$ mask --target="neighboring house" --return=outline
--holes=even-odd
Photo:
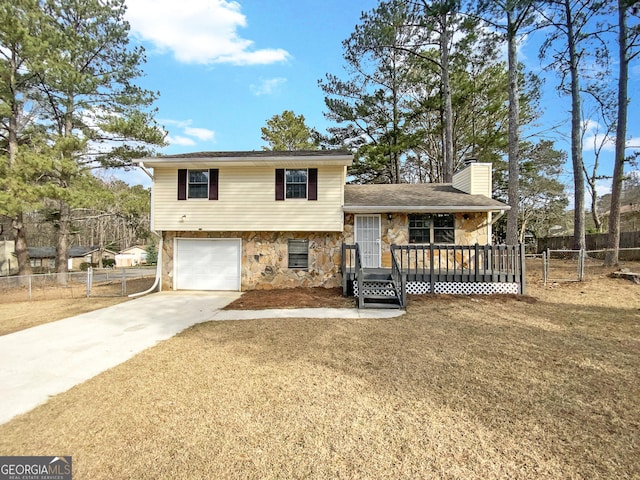
[[[628,203],[620,206],[620,232],[633,232],[640,231],[640,203]],[[610,212],[608,211],[603,214],[603,222],[605,226],[608,224]]]
[[[73,271],[80,270],[82,263],[91,263],[98,264],[100,257],[100,248],[96,246],[85,247],[79,246],[75,246],[69,248],[68,255],[68,270]],[[55,269],[55,265],[56,251],[54,247],[29,247],[29,256],[32,267],[41,271],[51,271]],[[102,259],[114,259],[116,253],[110,250],[102,249]]]
[[[274,152],[269,151],[209,152],[146,158],[139,160],[140,167],[153,167],[151,229],[161,234],[162,243],[159,249],[163,289],[230,290],[268,289],[301,286],[338,287],[342,281],[343,244],[359,244],[363,266],[368,268],[391,267],[391,245],[452,244],[458,245],[491,244],[493,221],[510,207],[491,198],[491,164],[473,163],[454,175],[453,184],[347,185],[347,167],[352,164],[352,154],[340,151]]]
[[[133,246],[128,248],[124,249],[115,255],[115,266],[118,268],[135,266],[146,263],[147,251],[145,246]]]
[[[8,241],[0,241],[0,276],[5,276],[12,275],[18,272],[18,263],[17,258],[15,254],[15,241]]]

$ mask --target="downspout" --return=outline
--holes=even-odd
[[[156,274],[153,285],[146,291],[135,293],[128,295],[129,298],[133,298],[151,293],[157,289],[161,279],[162,252],[163,250],[163,236],[156,231],[150,228],[151,233],[152,233],[158,237],[157,259]],[[154,177],[144,165],[143,162],[139,162],[139,166],[145,174],[147,174],[153,183]],[[152,197],[150,203],[151,207],[151,212],[150,219],[153,219],[153,187],[151,193]]]

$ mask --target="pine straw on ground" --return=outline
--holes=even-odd
[[[342,297],[342,288],[290,288],[292,289],[256,290],[244,292],[241,297],[224,308],[226,310],[252,310],[270,308],[315,308],[319,307],[332,308],[353,308],[356,306],[354,298],[350,298]]]
[[[74,479],[309,478],[453,478],[476,479],[639,478],[640,409],[640,286],[604,277],[597,282],[530,286],[530,297],[427,297],[412,299],[406,316],[382,320],[288,319],[206,323],[197,325],[120,365],[52,399],[48,403],[0,427],[0,451],[4,455],[73,455]]]

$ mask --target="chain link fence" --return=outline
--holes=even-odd
[[[640,272],[640,254],[640,248],[625,248],[620,250],[620,258],[619,265],[615,267],[604,267],[604,260],[607,250],[558,250],[548,249],[541,254],[544,283],[555,282],[581,281],[591,279],[610,274],[617,270],[625,268],[635,272]],[[625,258],[632,258],[635,260],[625,260]]]
[[[0,277],[0,303],[46,300],[65,298],[98,297],[110,297],[123,296],[146,291],[152,286],[155,278],[156,267],[144,267],[142,268],[107,269],[89,269],[84,272],[77,272],[42,274],[23,276],[12,276]]]

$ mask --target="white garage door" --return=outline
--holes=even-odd
[[[175,288],[179,290],[240,290],[240,271],[241,239],[176,239],[176,249],[174,261]]]

